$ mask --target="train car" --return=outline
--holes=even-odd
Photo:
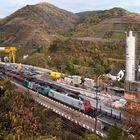
[[[29,80],[25,79],[24,78],[23,83],[24,87],[31,89],[42,94],[46,96],[48,96],[48,93],[50,89],[49,87],[45,87],[38,84],[34,82],[30,82]]]
[[[23,82],[23,86],[27,88],[30,88],[31,90],[31,82],[26,79],[24,79]]]
[[[21,82],[23,81],[23,78],[17,73],[12,73],[8,71],[5,71],[5,75],[6,75],[15,79]]]
[[[48,94],[48,96],[64,103],[76,108],[80,109],[82,111],[86,112],[90,111],[92,107],[90,101],[88,100],[84,100],[81,98],[76,98],[74,97],[70,94],[66,94],[60,93],[56,91],[51,89]]]
[[[29,75],[32,76],[36,74],[36,69],[25,66],[23,66],[22,70],[21,68],[21,73],[25,75]]]

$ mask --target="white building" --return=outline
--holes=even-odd
[[[111,80],[115,81],[119,81],[124,77],[124,73],[123,70],[118,69],[114,69],[108,74],[107,75]]]

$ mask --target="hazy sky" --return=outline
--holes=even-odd
[[[109,9],[115,7],[121,7],[130,11],[135,12],[139,12],[140,14],[140,0],[0,0],[0,18],[2,18],[9,15],[18,9],[28,4],[35,4],[41,2],[45,2],[45,1],[55,5],[63,9],[73,12],[77,12],[93,10],[100,10]]]

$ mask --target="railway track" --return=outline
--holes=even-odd
[[[22,91],[29,93],[33,99],[34,100],[43,106],[47,108],[52,110],[52,111],[69,120],[79,125],[84,128],[93,132],[94,132],[98,135],[102,137],[106,137],[107,136],[107,132],[106,132],[102,130],[101,131],[101,126],[100,121],[97,121],[97,125],[96,132],[95,132],[94,127],[95,129],[95,118],[93,118],[85,114],[78,111],[63,104],[51,99],[44,96],[38,93],[28,89],[20,85],[20,84],[13,81],[10,82],[15,85],[17,87]]]
[[[67,85],[63,83],[58,83],[55,81],[43,79],[43,77],[35,77],[35,83],[36,81],[38,82],[47,84],[51,85],[54,89],[56,88],[58,89],[59,87],[59,90],[71,92],[77,95],[81,94],[82,95],[89,98],[92,102],[94,108],[95,101],[92,100],[95,100],[95,95],[96,95],[95,91],[91,91],[80,88],[75,87],[68,85]],[[105,95],[99,92],[98,93],[98,97],[100,98],[101,102],[101,104],[99,101],[99,108],[96,109],[98,109],[102,108],[103,111],[109,113],[107,114],[111,114],[117,117],[118,118],[123,117],[123,115],[120,110],[115,109],[107,106],[103,104],[104,99],[105,100],[107,100],[110,98]],[[41,68],[28,65],[24,65],[23,63],[23,66],[25,66],[36,69],[38,71],[46,73],[50,72],[50,70]],[[10,63],[8,63],[8,68],[11,64],[12,68],[13,66],[17,66],[20,64],[14,63],[16,64]],[[5,63],[1,62],[0,61],[0,65],[6,65]],[[113,97],[114,96],[110,97],[113,98]],[[117,98],[116,95],[115,98]]]
[[[94,127],[95,123],[95,121],[93,125],[91,122],[86,121],[86,124],[83,122],[85,122],[82,118],[83,121],[81,122],[81,118],[79,117],[80,119],[78,120],[74,116],[75,113],[71,112],[67,112],[67,109],[66,109],[62,111],[61,109],[60,111],[58,107],[56,110],[56,107],[52,107],[54,108],[50,108],[55,112],[61,114],[61,116],[65,116],[63,117],[69,116],[68,118],[70,121],[70,118],[74,118],[71,120],[77,120],[75,123],[79,123],[79,125],[83,124],[82,128],[83,127],[89,129],[92,131],[95,131],[92,129],[94,129],[91,125],[91,123]],[[62,91],[67,92],[73,92],[75,94],[79,95],[79,92],[76,90],[72,91],[74,90],[66,87],[61,86],[63,85],[60,86],[57,82],[57,84],[52,81],[48,81],[40,79],[33,78],[32,80],[36,80],[33,82],[39,82],[37,83],[43,84],[47,86],[49,85],[52,88]],[[21,74],[13,71],[9,71],[8,69],[7,75],[12,77],[12,75],[16,75],[14,76],[18,75],[20,78],[24,78],[26,77],[22,77],[23,75],[21,77]],[[102,114],[99,113],[101,113],[100,111],[98,112],[99,114],[95,113],[97,114],[91,113],[89,117],[88,115],[88,117],[91,119],[91,117],[94,121],[96,120],[92,117],[95,117],[96,114],[97,118],[99,117],[97,115],[101,116]],[[48,98],[46,97],[42,95],[42,96],[38,94],[40,96],[37,96],[42,98],[42,101],[40,102],[39,103],[45,106],[44,100],[44,98]],[[111,125],[114,125],[116,121],[114,119],[114,123]],[[60,103],[63,107],[66,106]],[[51,106],[53,105],[49,105],[48,108]],[[101,118],[98,119],[101,121]],[[62,112],[62,114],[60,113],[58,112]],[[35,100],[37,100],[36,97]],[[94,103],[93,106],[95,106]],[[70,114],[72,115],[67,115]],[[56,102],[55,100],[54,102]],[[42,104],[43,102],[44,104]],[[67,108],[67,106],[65,107]],[[66,116],[65,114],[66,112]],[[80,116],[79,114],[78,116]],[[100,125],[99,127],[101,127]],[[27,77],[28,79],[28,76]],[[110,125],[110,122],[109,123]],[[98,134],[98,131],[97,132]]]

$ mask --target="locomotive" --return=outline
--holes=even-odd
[[[23,82],[23,86],[30,89],[42,94],[45,96],[49,97],[63,103],[73,107],[80,110],[81,111],[85,112],[89,112],[92,108],[90,101],[86,99],[84,99],[81,97],[75,95],[71,93],[67,93],[55,91],[56,90],[49,88],[51,87],[46,87],[34,82],[30,81],[26,79],[24,79]]]

